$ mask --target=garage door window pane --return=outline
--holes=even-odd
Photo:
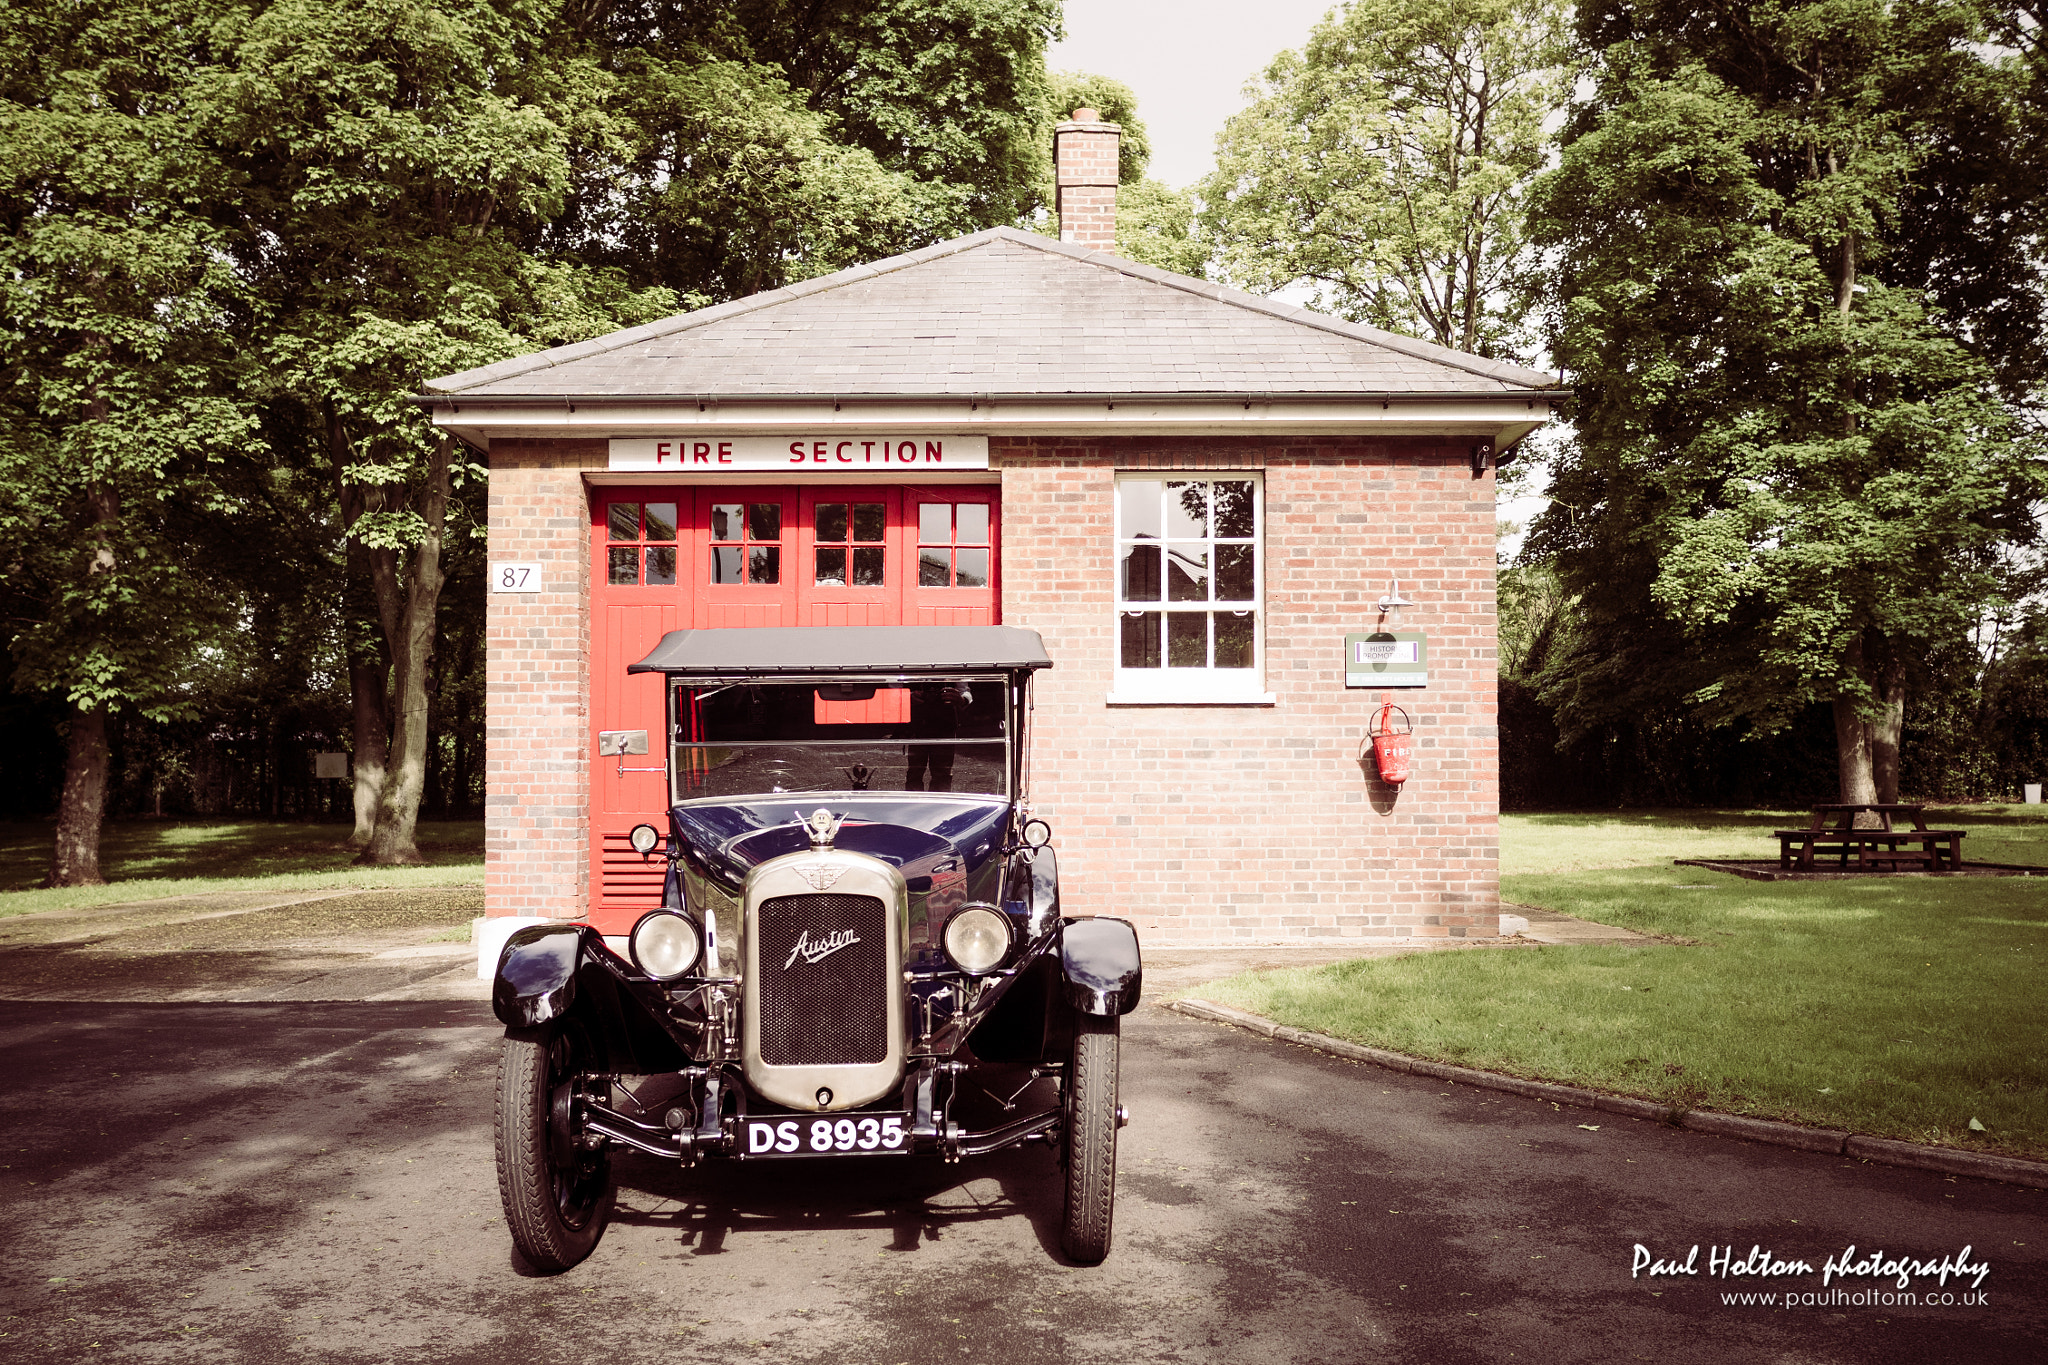
[[[816,540],[820,542],[845,542],[848,538],[848,503],[821,503],[816,505],[814,512],[814,525]]]
[[[640,515],[641,503],[610,503],[608,515],[609,539],[614,542],[639,540]]]
[[[608,582],[613,585],[636,585],[639,581],[639,551],[633,547],[614,548],[609,551],[609,563]]]
[[[885,547],[879,543],[861,544],[857,542],[883,542],[886,534],[886,503],[818,503],[814,508],[815,568],[814,584],[821,586],[849,586],[848,567],[851,561],[851,587],[878,587],[884,585]]]
[[[961,545],[987,545],[989,541],[989,507],[980,503],[960,503],[954,505],[955,531],[955,543]]]
[[[919,550],[919,584],[923,587],[951,587],[950,550],[942,548],[924,548]]]
[[[989,550],[985,548],[962,547],[955,550],[955,586],[984,588],[989,586]]]
[[[644,582],[649,585],[673,585],[676,581],[677,551],[674,546],[648,547],[645,552],[646,575]]]
[[[775,584],[780,582],[780,545],[757,543],[780,539],[782,509],[780,503],[752,503],[744,504],[713,504],[710,510],[711,540],[739,542],[731,545],[713,545],[710,580],[713,584]]]

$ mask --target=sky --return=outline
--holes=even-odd
[[[1313,25],[1334,6],[1331,0],[1080,0],[1065,0],[1066,39],[1047,53],[1050,69],[1083,71],[1118,79],[1133,88],[1154,150],[1149,175],[1183,189],[1208,172],[1213,163],[1215,137],[1229,116],[1243,107],[1242,86],[1284,49],[1301,47]]]

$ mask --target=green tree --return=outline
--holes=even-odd
[[[571,179],[565,209],[544,225],[533,245],[552,259],[618,267],[635,286],[658,285],[714,302],[742,296],[1019,217],[1037,204],[1044,154],[1034,143],[1045,116],[1043,48],[1057,29],[1057,7],[1045,0],[720,0],[713,4],[628,6],[562,4],[517,88],[566,135]]]
[[[1283,52],[1249,88],[1256,102],[1229,121],[1218,139],[1217,169],[1198,187],[1224,277],[1261,293],[1306,284],[1325,310],[1469,352],[1508,358],[1524,350],[1520,290],[1533,263],[1524,228],[1524,190],[1545,163],[1545,122],[1563,107],[1572,83],[1564,0],[1354,0],[1317,25],[1303,50]]]
[[[563,209],[572,183],[568,134],[521,86],[547,83],[536,67],[555,34],[548,9],[472,0],[428,8],[360,0],[343,4],[280,3],[244,15],[233,31],[232,61],[195,77],[212,95],[207,128],[239,170],[237,261],[266,308],[250,342],[262,360],[272,460],[325,473],[339,509],[328,521],[339,563],[354,706],[358,833],[365,862],[417,862],[414,833],[431,747],[429,699],[447,536],[459,486],[485,473],[431,426],[412,399],[424,379],[645,320],[674,308],[672,290],[631,291],[616,271],[548,260],[526,248]]]
[[[941,189],[951,212],[916,229],[926,241],[1014,221],[1031,210],[1048,144],[1040,137],[1047,98],[1044,46],[1060,33],[1059,0],[742,0],[735,8],[751,60],[780,69],[808,109],[827,118],[837,140],[872,154],[880,165],[920,188]]]
[[[99,882],[99,833],[108,784],[108,718],[126,712],[162,719],[190,710],[181,663],[217,632],[230,629],[193,555],[192,516],[213,501],[213,463],[253,444],[253,419],[238,390],[243,368],[230,338],[249,310],[245,289],[224,254],[229,233],[212,210],[234,178],[194,131],[198,111],[182,78],[224,10],[208,0],[173,0],[148,6],[12,5],[0,11],[0,366],[6,378],[0,416],[0,530],[10,547],[6,575],[17,688],[60,695],[68,707],[67,759],[50,879],[56,886]]]
[[[1930,145],[1929,110],[1979,76],[1978,28],[1969,6],[1849,0],[1746,6],[1604,0],[1581,9],[1581,36],[1598,53],[1591,94],[1568,126],[1560,165],[1534,193],[1534,235],[1558,256],[1548,342],[1576,388],[1576,437],[1555,457],[1551,504],[1531,540],[1579,603],[1572,648],[1551,664],[1546,693],[1574,733],[1682,696],[1707,723],[1742,721],[1767,734],[1815,702],[1833,706],[1843,801],[1896,800],[1903,701],[1940,643],[1960,638],[1998,594],[1997,546],[2030,536],[2042,478],[1983,362],[1942,329],[1920,290],[1887,282],[1881,271]]]

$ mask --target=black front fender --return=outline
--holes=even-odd
[[[1061,927],[1060,960],[1067,1001],[1075,1009],[1094,1016],[1113,1016],[1131,1013],[1140,1002],[1142,970],[1138,937],[1134,926],[1125,920],[1099,917],[1066,920]]]
[[[595,929],[586,924],[534,925],[511,934],[500,960],[493,987],[493,1013],[510,1031],[531,1029],[574,1014],[590,1034],[606,1069],[645,1075],[687,1066],[702,1044],[702,1024],[670,1017],[661,987],[639,976],[607,947]]]
[[[499,960],[492,991],[493,1014],[508,1028],[531,1028],[564,1016],[576,998],[577,969],[584,956],[584,936],[597,937],[589,926],[568,923],[530,926],[510,935]]]

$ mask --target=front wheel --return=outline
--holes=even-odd
[[[593,1252],[608,1223],[615,1195],[607,1153],[584,1144],[574,1107],[579,1087],[593,1060],[581,1031],[562,1021],[530,1034],[505,1038],[497,1100],[497,1164],[502,1202],[515,1246],[534,1268],[551,1273],[569,1269]]]
[[[1075,1036],[1067,1077],[1063,1150],[1067,1184],[1061,1246],[1069,1258],[1083,1264],[1099,1264],[1109,1253],[1113,1223],[1118,1100],[1119,1018],[1078,1015],[1075,1021]]]

